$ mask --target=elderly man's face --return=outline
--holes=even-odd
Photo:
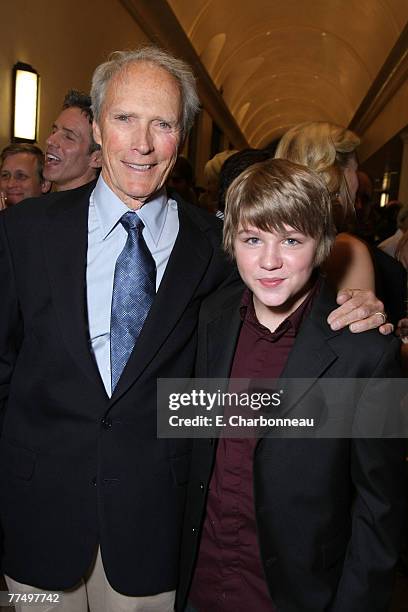
[[[50,184],[46,181],[42,182],[39,177],[36,156],[30,153],[22,153],[24,152],[11,155],[5,158],[0,174],[0,190],[4,195],[6,199],[6,205],[8,206],[16,204],[29,197],[37,197],[48,191]]]
[[[178,85],[174,78],[164,69],[145,62],[138,62],[128,66],[112,79],[108,85],[99,123],[94,122],[94,139],[102,146],[102,176],[110,188],[129,208],[138,209],[164,185],[176,160],[181,138],[181,97]]]

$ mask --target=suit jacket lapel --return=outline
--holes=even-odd
[[[112,397],[111,402],[117,401],[138,378],[153,359],[182,316],[195,291],[206,271],[214,251],[205,235],[205,228],[199,226],[190,216],[184,205],[179,203],[179,232],[158,292],[133,351],[124,370]]]
[[[315,299],[310,315],[303,323],[300,330],[281,376],[279,380],[297,379],[294,384],[283,384],[286,396],[279,416],[283,416],[291,410],[294,406],[309,390],[317,379],[321,377],[324,373],[337,358],[337,355],[330,346],[330,338],[337,336],[340,332],[335,332],[331,330],[326,321],[328,315],[331,311],[336,306],[323,282],[319,295]]]
[[[81,368],[91,381],[95,383],[106,396],[98,370],[90,349],[86,303],[86,272],[89,198],[94,186],[93,183],[76,192],[68,192],[50,206],[47,212],[47,222],[44,240],[45,257],[58,318],[60,322],[60,329],[66,345],[74,361]]]
[[[240,284],[238,290],[234,289],[231,298],[227,303],[220,305],[220,315],[207,324],[207,359],[206,370],[208,378],[229,378],[230,376],[236,347],[242,323],[239,309],[244,285]]]

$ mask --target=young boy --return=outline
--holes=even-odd
[[[188,596],[188,609],[203,612],[385,612],[391,595],[393,569],[398,557],[405,507],[404,446],[399,440],[330,438],[273,438],[266,435],[257,439],[222,437],[217,444],[205,438],[194,441],[182,550],[181,577],[178,593],[178,610],[183,610]],[[398,341],[374,332],[355,336],[347,330],[332,331],[325,320],[336,301],[319,272],[334,239],[330,197],[318,174],[285,160],[267,160],[244,171],[228,190],[224,231],[224,248],[235,259],[243,283],[221,289],[206,300],[201,309],[196,376],[202,378],[274,379],[279,377],[308,379],[311,385],[320,378],[378,378],[399,376]]]

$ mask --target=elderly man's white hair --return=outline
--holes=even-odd
[[[95,120],[99,122],[106,92],[107,86],[112,78],[126,66],[138,62],[146,62],[160,67],[172,75],[178,84],[180,89],[182,105],[181,130],[183,139],[193,124],[195,116],[199,109],[200,105],[197,93],[194,74],[188,64],[156,46],[145,46],[134,50],[126,51],[116,51],[111,54],[107,62],[103,63],[96,68],[93,75],[91,88],[92,108]]]

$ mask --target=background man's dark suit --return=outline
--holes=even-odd
[[[197,315],[202,298],[220,284],[230,270],[219,248],[220,229],[218,220],[179,201],[180,230],[157,295],[135,347],[111,399],[106,394],[90,350],[86,306],[86,265],[89,198],[93,184],[29,201],[0,214],[0,275],[2,291],[0,306],[0,397],[3,425],[0,446],[0,519],[4,534],[3,570],[15,580],[52,590],[70,588],[86,573],[100,542],[105,572],[114,589],[124,594],[140,596],[175,589],[181,520],[190,458],[188,441],[156,440],[156,377],[191,376],[195,352]]]
[[[389,320],[397,327],[399,320],[406,316],[407,310],[407,272],[401,263],[377,247],[369,247],[374,264],[376,292],[384,304],[384,308]]]
[[[271,595],[280,612],[384,612],[391,591],[393,566],[397,560],[405,514],[404,446],[399,440],[301,439],[280,439],[264,437],[258,444],[254,457],[254,489],[258,534],[264,571]],[[318,378],[377,377],[394,377],[400,374],[394,357],[399,346],[397,340],[382,336],[375,331],[354,335],[347,330],[332,332],[326,322],[327,315],[335,306],[334,299],[324,286],[313,304],[311,315],[304,321],[282,376],[288,378],[309,378],[311,383]],[[216,292],[204,302],[200,317],[197,377],[228,377],[241,324],[239,309],[243,288],[239,283]],[[191,578],[205,509],[206,494],[216,450],[213,440],[199,439],[194,441],[182,547],[181,578],[178,594],[178,610],[182,610]]]

